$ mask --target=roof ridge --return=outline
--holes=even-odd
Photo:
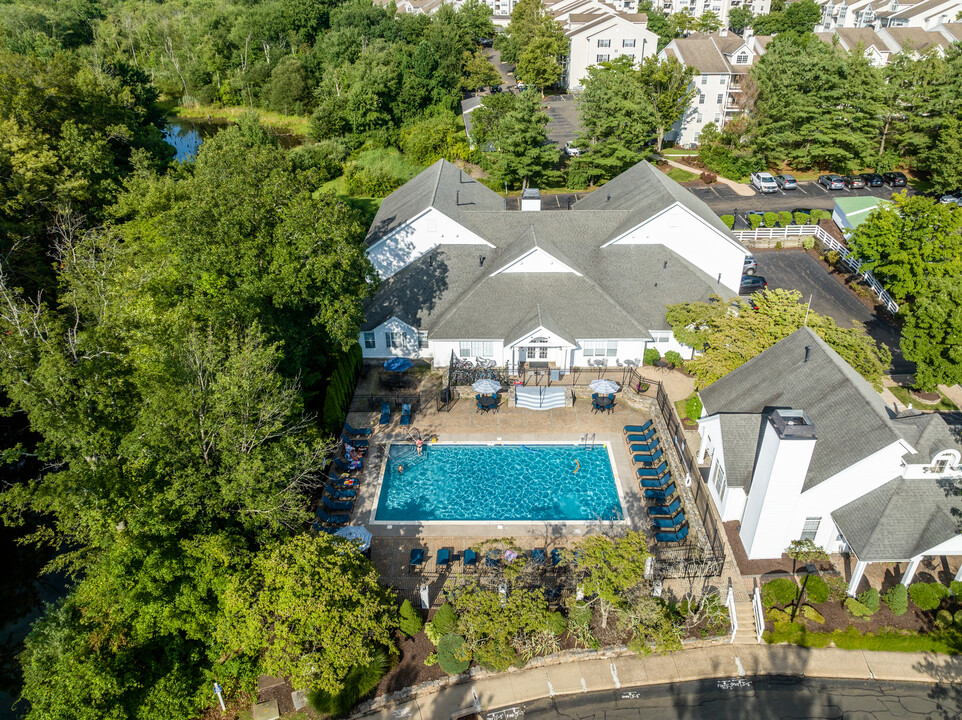
[[[432,194],[431,201],[428,207],[434,207],[436,201],[441,179],[443,167],[446,162],[442,157],[437,163],[438,167],[434,190]]]

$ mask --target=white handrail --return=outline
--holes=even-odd
[[[753,605],[755,624],[756,628],[757,642],[761,643],[764,630],[764,618],[762,602],[759,588],[756,586],[754,590],[753,599]]]
[[[737,616],[735,609],[735,604],[732,586],[729,584],[726,602],[730,615],[732,630],[730,644],[733,644],[738,627]]]

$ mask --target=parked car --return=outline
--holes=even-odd
[[[954,191],[941,196],[939,200],[940,204],[951,204],[962,205],[962,191]]]
[[[907,184],[907,178],[902,172],[889,172],[883,174],[883,179],[886,184],[892,187],[905,187]]]
[[[757,270],[757,262],[751,254],[745,257],[743,269],[743,275],[752,276],[756,274]]]
[[[750,177],[750,185],[761,193],[772,193],[777,192],[778,187],[773,176],[769,172],[762,172],[752,173]]]
[[[763,290],[767,287],[767,282],[764,277],[755,275],[743,275],[741,281],[739,294],[749,294]]]
[[[477,41],[483,47],[492,47],[494,42],[492,38],[482,38]]]
[[[797,189],[797,183],[795,178],[791,175],[776,175],[774,179],[778,187],[783,190],[793,190]]]
[[[843,178],[843,184],[848,189],[863,189],[866,185],[865,180],[859,175],[848,175]]]
[[[570,157],[580,156],[580,149],[572,145],[570,141],[565,144],[563,152]]]
[[[839,190],[845,187],[843,178],[841,176],[834,174],[819,175],[817,182],[828,190]]]
[[[757,216],[760,221],[759,227],[766,227],[764,220],[764,212],[760,211],[747,211],[745,217],[746,223],[751,227],[755,227],[751,224],[750,217],[753,216]]]
[[[884,184],[884,180],[881,174],[875,173],[865,173],[860,176],[864,181],[867,187],[882,187]]]
[[[520,81],[518,81],[516,86],[519,91],[524,91],[528,87],[524,82]]]
[[[492,86],[491,87],[491,92],[492,94],[496,93],[500,93],[503,92],[503,88],[499,85],[494,85]]]

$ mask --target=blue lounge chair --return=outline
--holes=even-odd
[[[325,512],[323,508],[318,508],[316,511],[316,516],[320,522],[333,525],[346,525],[350,520],[350,516],[346,514],[329,514]]]
[[[449,565],[451,557],[451,553],[449,548],[442,548],[437,551],[436,561],[437,567],[446,567]]]
[[[469,548],[464,551],[463,556],[462,562],[465,567],[476,567],[477,563],[477,553]]]
[[[349,501],[335,501],[331,499],[326,495],[322,495],[322,503],[327,510],[336,511],[349,511],[353,510],[353,502]]]
[[[668,472],[663,478],[644,478],[640,479],[640,484],[642,488],[661,489],[665,488],[669,484],[671,483],[671,476]]]
[[[653,428],[644,433],[632,434],[626,435],[626,442],[630,444],[635,442],[646,443],[650,443],[656,439],[657,433]]]
[[[551,555],[552,566],[557,567],[562,561],[562,552],[560,548],[556,548],[552,550]]]
[[[681,499],[676,497],[672,502],[665,506],[654,506],[647,508],[647,514],[651,517],[659,517],[672,516],[681,509]]]
[[[361,461],[357,467],[352,467],[350,462],[346,461],[341,458],[334,458],[333,462],[334,466],[343,472],[351,472],[355,470],[363,470],[363,461]]]
[[[655,538],[657,542],[670,543],[676,543],[684,541],[688,534],[689,529],[686,523],[678,531],[669,533],[656,533]]]
[[[345,422],[344,425],[344,432],[349,435],[358,436],[369,436],[372,434],[372,430],[369,428],[355,428]]]
[[[650,419],[642,425],[638,426],[635,425],[625,426],[624,429],[625,434],[644,433],[651,429],[653,425],[653,421]]]
[[[411,424],[411,404],[402,404],[400,423],[401,426],[406,426]]]
[[[370,444],[368,440],[350,439],[346,434],[342,433],[341,438],[343,444],[349,445],[360,450],[366,450]]]
[[[643,494],[645,498],[652,499],[664,502],[676,494],[676,488],[673,482],[663,490],[655,489],[646,489]]]
[[[651,454],[659,449],[657,445],[655,446],[651,446],[638,444],[634,444],[629,447],[629,452],[634,453],[646,454]]]
[[[662,449],[658,449],[650,454],[637,454],[633,456],[633,463],[639,464],[652,465],[660,460],[663,455]]]
[[[315,520],[312,524],[312,529],[314,532],[327,534],[332,535],[338,532],[340,528],[336,526],[328,526],[322,525],[321,520]]]
[[[637,475],[639,478],[644,477],[659,477],[668,471],[668,467],[666,462],[663,461],[657,468],[641,468],[637,469]]]
[[[425,552],[423,548],[415,548],[410,551],[409,572],[413,572],[420,569],[424,562],[424,556]]]
[[[541,566],[545,566],[547,559],[546,554],[546,550],[542,548],[537,548],[532,551],[532,561],[534,565]]]
[[[656,436],[630,435],[632,436],[627,436],[626,441],[629,445],[636,445],[646,446],[654,449],[660,445],[660,441]]]
[[[660,532],[671,531],[675,531],[686,522],[684,510],[680,510],[672,516],[666,517],[656,517],[651,519],[651,524],[653,528]]]
[[[357,484],[357,478],[352,478],[346,475],[340,475],[332,470],[329,470],[328,475],[329,481],[328,485],[337,488],[354,488]]]
[[[391,419],[391,415],[390,404],[385,402],[381,404],[381,411],[379,423],[380,425],[384,425],[389,424]]]
[[[329,484],[324,487],[325,493],[335,500],[355,500],[358,492],[352,488],[338,488]]]

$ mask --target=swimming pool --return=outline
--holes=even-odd
[[[622,519],[623,514],[607,448],[602,445],[587,449],[579,445],[535,444],[434,444],[424,447],[424,458],[418,458],[412,444],[393,444],[390,449],[380,488],[374,522],[474,521],[578,521]]]

